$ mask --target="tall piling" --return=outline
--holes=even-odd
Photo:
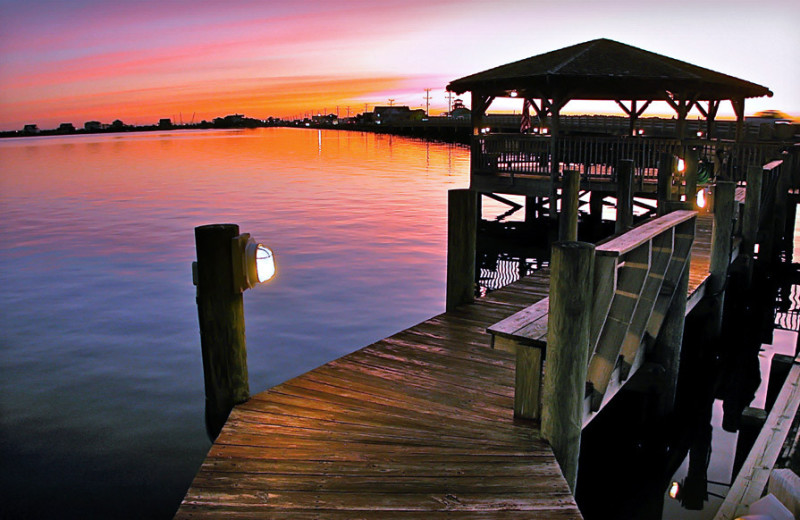
[[[595,246],[591,244],[580,242],[557,242],[552,247],[549,309],[546,362],[543,388],[541,432],[550,444],[573,494],[576,486],[588,360]]]
[[[622,234],[633,227],[633,182],[634,164],[632,160],[628,159],[624,159],[619,161],[617,169],[617,216],[615,226],[615,234]]]
[[[478,208],[478,192],[468,189],[453,189],[448,191],[448,239],[447,262],[446,310],[451,310],[460,305],[474,301],[476,275],[476,259]]]
[[[234,288],[232,241],[239,233],[239,227],[234,224],[217,224],[195,227],[197,259],[197,300],[204,374],[206,405],[206,424],[209,436],[213,439],[217,436],[233,407],[249,399],[249,390],[243,302],[243,294]]]

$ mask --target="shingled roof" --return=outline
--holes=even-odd
[[[508,96],[510,91],[516,90],[520,97],[607,100],[623,99],[660,100],[675,96],[700,100],[742,99],[752,97],[773,96],[767,87],[608,39],[597,39],[514,62],[455,80],[446,88],[459,94],[471,91],[493,96]]]

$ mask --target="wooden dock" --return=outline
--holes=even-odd
[[[487,327],[549,296],[549,269],[543,269],[488,296],[428,320],[261,393],[235,407],[182,502],[176,518],[383,518],[519,518],[576,519],[582,517],[549,445],[541,437],[537,423],[514,419],[515,355],[491,348]],[[691,262],[690,299],[704,287],[708,274],[710,222],[701,216]]]

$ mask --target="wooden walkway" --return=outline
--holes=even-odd
[[[580,519],[581,515],[548,444],[541,439],[536,425],[513,418],[515,358],[511,353],[490,349],[487,327],[548,296],[549,272],[545,268],[482,299],[426,321],[259,394],[234,409],[183,500],[175,518],[375,519],[436,518]],[[689,294],[702,290],[707,276],[710,229],[699,221]]]

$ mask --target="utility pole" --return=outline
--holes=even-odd
[[[449,91],[445,94],[447,95],[448,103],[448,114],[451,114],[452,112],[452,101],[453,93]]]
[[[390,99],[392,98],[388,99],[389,105],[391,108],[393,105],[393,101],[394,103],[395,99]]]
[[[428,89],[424,89],[426,93],[425,97],[426,101],[426,117],[430,116],[429,115],[430,94],[431,89],[427,88]]]
[[[346,106],[347,118],[351,117],[350,116],[350,106]]]

